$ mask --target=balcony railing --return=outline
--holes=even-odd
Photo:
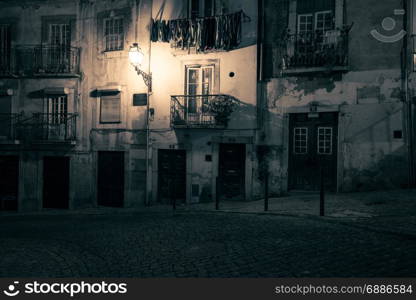
[[[76,140],[76,122],[77,114],[61,114],[39,113],[34,113],[32,118],[26,120],[18,124],[18,135],[19,139],[28,141],[51,142],[70,142]]]
[[[324,33],[320,32],[316,32],[296,34],[288,34],[284,37],[282,47],[283,56],[282,67],[283,70],[288,70],[298,68],[316,68],[323,67],[327,68],[342,67],[346,67],[348,64],[348,30],[331,30]]]
[[[228,118],[236,104],[233,97],[225,95],[178,95],[174,96],[171,96],[171,126],[178,128],[223,128],[227,126]]]
[[[0,141],[4,140],[8,141],[12,140],[16,140],[17,126],[22,120],[24,114],[20,113],[0,113]]]
[[[0,53],[0,55],[4,55],[0,65],[0,75],[30,76],[35,75],[40,75],[79,74],[80,50],[79,48],[62,46],[40,45],[25,45],[21,46],[17,46],[6,53]]]

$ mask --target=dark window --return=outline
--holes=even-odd
[[[189,5],[190,5],[189,9],[190,15],[191,18],[204,17],[209,17],[214,16],[215,12],[215,0],[190,0]]]
[[[5,72],[9,71],[10,63],[11,41],[11,36],[10,25],[6,24],[0,24],[0,74],[3,70]]]
[[[297,13],[300,14],[311,13],[315,13],[321,11],[325,11],[329,10],[334,11],[335,7],[335,0],[298,0],[297,3]]]
[[[213,0],[205,0],[204,3],[204,16],[206,17],[210,16],[214,16],[215,14],[215,1]]]
[[[200,10],[199,3],[200,5],[200,0],[191,0],[190,5],[190,16],[191,18],[195,18],[200,16]]]
[[[116,94],[118,95],[113,95],[101,96],[100,105],[100,123],[120,123],[121,121],[120,114],[121,116],[121,107],[120,94]]]
[[[104,20],[104,31],[105,47],[105,51],[114,51],[123,50],[124,46],[124,35],[123,20],[120,16],[116,18],[109,18]]]

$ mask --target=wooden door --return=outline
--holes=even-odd
[[[125,171],[124,164],[124,152],[98,152],[98,171],[97,194],[97,199],[98,205],[112,207],[123,207],[124,203],[124,175]]]
[[[158,153],[158,198],[160,203],[167,204],[172,204],[173,199],[176,199],[176,203],[186,203],[186,150],[167,150],[161,149]]]
[[[234,200],[241,201],[245,200],[245,172],[246,150],[246,146],[243,144],[220,144],[219,163],[219,176],[220,200]]]
[[[294,114],[290,115],[290,127],[289,182],[289,189],[302,190],[319,190],[320,184],[320,169],[324,168],[325,186],[328,190],[336,191],[337,181],[336,179],[337,175],[338,113],[321,113],[312,115],[306,114]]]
[[[0,210],[18,210],[18,196],[19,174],[19,156],[0,156]]]
[[[45,157],[43,167],[43,208],[68,209],[69,207],[69,188],[70,170],[69,157]]]

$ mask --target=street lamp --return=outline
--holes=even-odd
[[[147,73],[140,69],[144,59],[144,54],[138,44],[134,43],[129,50],[129,57],[130,63],[134,66],[136,71],[139,76],[141,75],[148,90],[147,93],[146,116],[146,183],[145,204],[150,205],[149,193],[150,187],[149,188],[150,180],[150,169],[149,165],[150,153],[150,106],[149,99],[152,92],[152,77],[151,73]],[[150,66],[150,60],[149,63]]]
[[[152,90],[152,75],[145,72],[140,69],[144,59],[144,55],[141,49],[137,43],[134,43],[130,48],[129,53],[129,57],[130,63],[134,66],[137,73],[143,77],[144,82],[148,88],[150,93]]]

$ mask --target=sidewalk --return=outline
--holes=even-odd
[[[395,190],[391,191],[380,191],[355,193],[325,194],[325,220],[341,222],[387,232],[404,234],[416,237],[416,190]],[[320,197],[319,193],[309,193],[295,192],[287,197],[269,199],[269,208],[268,212],[264,212],[264,200],[252,202],[224,202],[220,203],[220,211],[227,212],[252,213],[263,213],[302,217],[313,217],[320,218],[319,213]],[[192,206],[192,210],[206,210],[211,211],[215,210],[215,204],[211,203],[204,204],[196,204]]]
[[[220,203],[220,208],[217,212],[213,202],[177,206],[176,212],[199,212],[248,213],[276,215],[309,218],[314,218],[324,221],[341,223],[351,226],[363,227],[373,230],[405,235],[416,239],[416,190],[393,190],[391,191],[380,191],[353,193],[325,194],[325,217],[319,217],[319,207],[320,197],[319,193],[292,192],[289,196],[269,199],[269,210],[264,212],[264,200],[248,202],[237,202],[225,201]],[[0,216],[51,215],[98,215],[131,214],[147,212],[156,213],[172,212],[173,208],[169,205],[154,205],[149,207],[133,208],[111,208],[103,207],[64,211],[54,210],[25,213],[21,212],[17,213],[1,212]]]

